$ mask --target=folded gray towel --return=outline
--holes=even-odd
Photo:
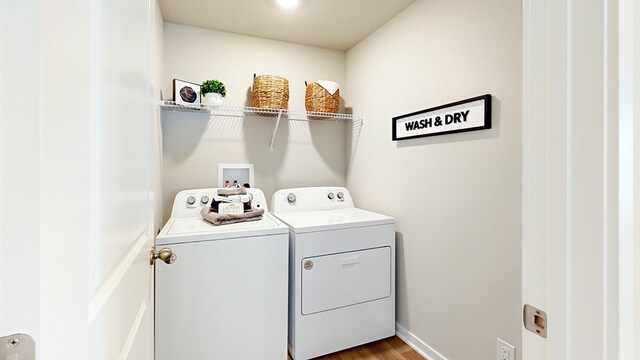
[[[244,195],[248,193],[244,187],[232,187],[230,188],[222,188],[218,189],[217,194],[217,195],[221,196],[238,195]]]
[[[210,207],[202,207],[201,214],[203,219],[215,225],[220,225],[236,223],[248,221],[254,221],[261,220],[265,209],[252,209],[247,211],[242,214],[233,215],[231,214],[220,214],[216,212],[212,211]]]

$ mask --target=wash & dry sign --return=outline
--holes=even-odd
[[[392,140],[394,141],[422,137],[456,133],[491,128],[491,94],[480,96],[399,116],[393,118]]]

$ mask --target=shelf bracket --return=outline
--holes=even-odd
[[[270,144],[269,149],[270,152],[273,152],[275,139],[279,126],[283,111],[284,110],[279,110],[278,113],[276,123],[274,127]]]

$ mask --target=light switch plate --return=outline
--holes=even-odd
[[[516,360],[516,351],[515,347],[502,340],[499,337],[497,340],[496,354],[496,359],[499,360]]]

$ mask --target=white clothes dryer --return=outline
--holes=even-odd
[[[181,191],[175,198],[171,217],[156,239],[157,248],[169,247],[177,257],[172,265],[156,262],[155,274],[155,360],[217,359],[259,359],[282,360],[287,358],[287,286],[288,264],[288,227],[268,212],[265,196],[261,190],[252,188],[246,190],[253,196],[252,207],[266,209],[263,218],[257,221],[215,226],[203,220],[199,212],[203,206],[208,206],[217,189],[200,189]]]
[[[289,352],[295,360],[308,359],[395,335],[395,218],[355,208],[349,191],[342,187],[314,187],[277,190],[272,199],[272,212],[289,226]]]

